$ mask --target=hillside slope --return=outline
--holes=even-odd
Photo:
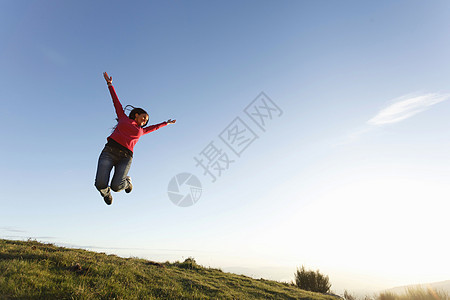
[[[225,273],[217,269],[207,268],[197,265],[193,259],[188,259],[184,262],[166,263],[157,263],[146,260],[133,258],[121,258],[117,256],[77,249],[70,249],[32,241],[27,242],[4,240],[0,239],[0,298],[15,299],[125,299],[315,299],[319,300],[336,299],[335,297],[304,291],[285,283],[260,279],[258,280],[241,275]]]

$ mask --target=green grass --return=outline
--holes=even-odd
[[[197,264],[191,257],[183,262],[168,263],[157,263],[143,259],[131,258],[121,258],[117,256],[77,249],[70,249],[42,243],[35,241],[13,241],[0,239],[0,299],[311,299],[324,300],[337,298],[327,295],[304,291],[287,283],[251,278],[246,276],[223,272],[217,269],[203,267]]]

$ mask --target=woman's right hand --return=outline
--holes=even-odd
[[[112,75],[110,78],[107,73],[108,72],[104,72],[103,74],[106,81],[108,85],[111,85],[112,83]]]

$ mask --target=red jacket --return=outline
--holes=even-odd
[[[112,139],[128,149],[133,152],[134,147],[137,142],[142,135],[147,134],[158,129],[167,125],[167,122],[163,122],[155,125],[151,125],[144,128],[140,127],[135,121],[131,119],[124,113],[123,108],[112,85],[110,85],[109,88],[115,109],[118,119],[118,124],[115,129],[113,133],[108,137],[108,141],[110,138]]]

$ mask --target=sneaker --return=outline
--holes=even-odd
[[[131,178],[132,177],[128,176],[126,178],[127,183],[128,181],[128,186],[125,190],[126,193],[130,193],[132,191],[133,187],[131,180]]]
[[[110,195],[104,197],[104,200],[107,205],[111,205],[113,200],[113,198],[111,194],[108,194]]]

